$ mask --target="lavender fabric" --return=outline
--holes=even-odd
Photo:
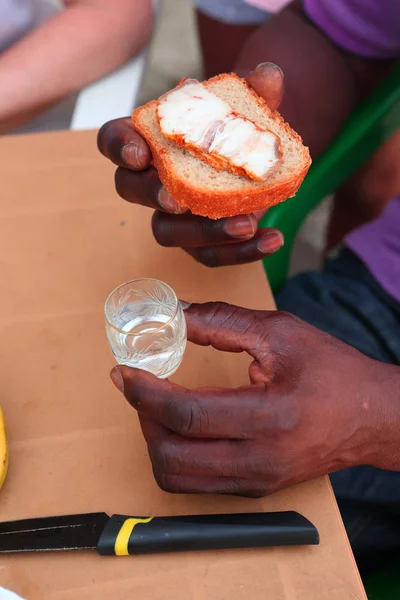
[[[390,295],[400,302],[400,194],[390,202],[382,216],[372,223],[367,224],[353,232],[347,239],[346,243],[368,267],[376,279]]]
[[[400,0],[303,0],[305,12],[311,19],[321,29],[336,43],[348,51],[364,57],[379,58],[387,58],[400,57]]]
[[[309,18],[337,44],[348,51],[364,57],[385,58],[400,58],[400,0],[304,0],[304,8]],[[396,196],[391,202],[382,216],[372,223],[366,225],[351,233],[346,240],[346,245],[364,262],[381,286],[394,298],[400,302],[400,196]]]
[[[262,10],[248,3],[244,0],[193,0],[196,7],[199,11],[212,18],[227,24],[244,25],[258,25],[263,23],[269,16],[268,11]]]
[[[5,49],[29,29],[33,22],[34,13],[32,3],[30,0],[0,0],[0,51]]]

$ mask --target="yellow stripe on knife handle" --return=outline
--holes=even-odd
[[[129,555],[128,545],[129,541],[134,529],[137,524],[144,524],[148,523],[152,521],[153,517],[143,519],[137,518],[130,518],[126,519],[120,529],[115,541],[115,556],[125,556]]]

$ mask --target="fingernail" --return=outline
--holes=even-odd
[[[158,194],[158,202],[163,209],[167,211],[175,214],[179,214],[183,212],[182,208],[172,197],[164,188],[161,188]]]
[[[257,65],[256,69],[260,69],[261,68],[266,69],[275,70],[279,71],[282,76],[284,76],[284,74],[282,70],[279,66],[274,63],[270,62],[264,62]]]
[[[284,237],[282,233],[278,231],[274,231],[264,235],[258,242],[257,245],[258,250],[263,254],[272,253],[278,250],[283,246],[284,242]]]
[[[118,367],[114,367],[111,372],[110,376],[114,384],[118,390],[122,393],[124,393],[124,382],[120,371]]]
[[[137,144],[133,143],[127,143],[122,147],[121,152],[121,157],[125,164],[131,167],[140,169],[142,166],[140,159],[139,152],[139,148]]]
[[[245,237],[253,237],[256,231],[257,226],[254,219],[247,215],[241,215],[239,216],[230,218],[226,220],[223,224],[223,229],[229,236],[242,238]]]
[[[180,304],[183,310],[187,310],[191,305],[191,304],[185,301],[181,300],[180,299]]]

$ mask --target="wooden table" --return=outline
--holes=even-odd
[[[0,371],[0,402],[4,408],[10,444],[10,471],[0,497],[0,519],[4,520],[80,512],[102,511],[132,514],[166,514],[296,509],[313,521],[320,531],[321,543],[318,547],[232,551],[143,557],[103,558],[88,552],[4,556],[0,557],[0,583],[31,600],[66,599],[215,600],[312,600],[357,600],[365,596],[328,481],[322,478],[259,501],[225,497],[171,496],[157,489],[135,413],[113,387],[107,374],[113,362],[105,337],[103,322],[103,303],[109,291],[125,280],[146,276],[164,279],[187,301],[223,300],[252,308],[273,308],[273,300],[260,264],[211,271],[197,264],[180,250],[159,248],[151,237],[150,211],[120,201],[113,190],[113,168],[96,151],[94,133],[60,133],[0,139],[0,271],[2,286],[0,309],[1,352]],[[247,381],[248,358],[190,346],[175,379],[183,384],[237,386]]]

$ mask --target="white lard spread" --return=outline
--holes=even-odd
[[[274,133],[256,126],[252,121],[234,112],[228,104],[212,93],[203,85],[196,80],[188,79],[180,86],[163,96],[158,103],[157,112],[161,130],[166,138],[178,140],[189,150],[195,150],[197,155],[201,153],[212,155],[215,164],[219,163],[219,168],[224,168],[224,164],[233,168],[226,169],[237,171],[256,181],[265,181],[273,168],[281,161],[280,140]]]

